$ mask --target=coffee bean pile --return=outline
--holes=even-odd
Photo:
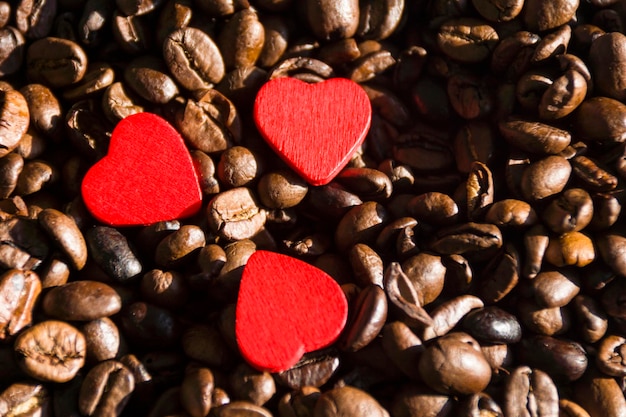
[[[626,174],[626,1],[616,0],[0,0],[0,416],[299,417],[475,417],[479,416],[626,417],[626,224],[621,212]],[[259,248],[290,255],[322,269],[339,282],[349,302],[349,321],[336,344],[305,355],[293,369],[273,374],[252,369],[239,355],[234,329],[238,285],[246,260]],[[86,170],[106,155],[112,130],[121,119],[139,112],[151,112],[168,120],[182,135],[200,174],[204,208],[196,216],[139,227],[116,228],[94,221],[81,200],[80,185]],[[313,84],[334,77],[346,77],[362,85],[373,105],[372,123],[365,142],[331,183],[313,188],[297,176],[268,148],[251,119],[255,94],[265,81],[290,76]]]

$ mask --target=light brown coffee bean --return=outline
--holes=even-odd
[[[31,377],[42,381],[60,383],[67,382],[74,378],[84,365],[86,352],[86,345],[84,336],[74,327],[64,322],[53,320],[49,320],[40,322],[25,330],[19,335],[15,342],[14,347],[20,367]]]

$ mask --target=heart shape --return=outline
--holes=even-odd
[[[235,331],[240,352],[249,364],[262,371],[277,372],[289,369],[299,361],[303,354],[328,346],[336,340],[346,324],[348,308],[346,297],[337,282],[320,269],[294,258],[277,253],[259,250],[250,257],[243,271],[236,309]]]
[[[309,84],[294,78],[283,77],[271,80],[262,86],[257,94],[254,105],[253,114],[257,128],[270,147],[297,173],[311,185],[324,185],[331,181],[348,162],[359,146],[363,143],[371,123],[371,106],[367,93],[356,83],[346,78],[332,78],[319,83]]]
[[[169,123],[155,114],[147,113],[138,113],[125,118],[117,124],[112,133],[108,154],[89,169],[84,178],[81,187],[82,197],[87,208],[96,219],[104,223],[115,226],[149,225],[153,223],[187,217],[199,211],[202,201],[202,194],[194,164],[181,136]]]

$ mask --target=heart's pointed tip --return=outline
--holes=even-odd
[[[266,371],[272,373],[277,373],[286,371],[290,369],[298,363],[305,353],[304,346],[302,346],[291,355],[281,355],[277,353],[287,354],[284,350],[283,352],[271,351],[270,355],[260,356],[258,351],[250,352],[242,350],[242,346],[238,346],[242,356],[250,366],[260,371]]]

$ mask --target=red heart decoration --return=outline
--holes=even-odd
[[[235,331],[240,352],[249,364],[262,371],[277,372],[289,369],[298,362],[304,353],[313,351],[330,345],[337,339],[346,323],[348,308],[346,297],[338,284],[324,272],[302,261],[285,255],[259,250],[250,257],[243,271],[236,309]]]
[[[340,78],[333,78],[319,83],[309,84],[294,78],[282,77],[269,81],[260,88],[255,100],[253,114],[258,130],[273,150],[297,173],[313,186],[328,184],[346,164],[365,138],[371,122],[371,104],[365,91],[356,83],[348,79]]]
[[[146,225],[158,222],[187,217],[196,213],[201,208],[202,194],[193,162],[181,136],[168,122],[154,114],[148,113],[139,113],[127,117],[118,123],[112,133],[108,154],[89,169],[83,180],[81,189],[84,202],[87,208],[96,219],[107,224],[117,226]]]

